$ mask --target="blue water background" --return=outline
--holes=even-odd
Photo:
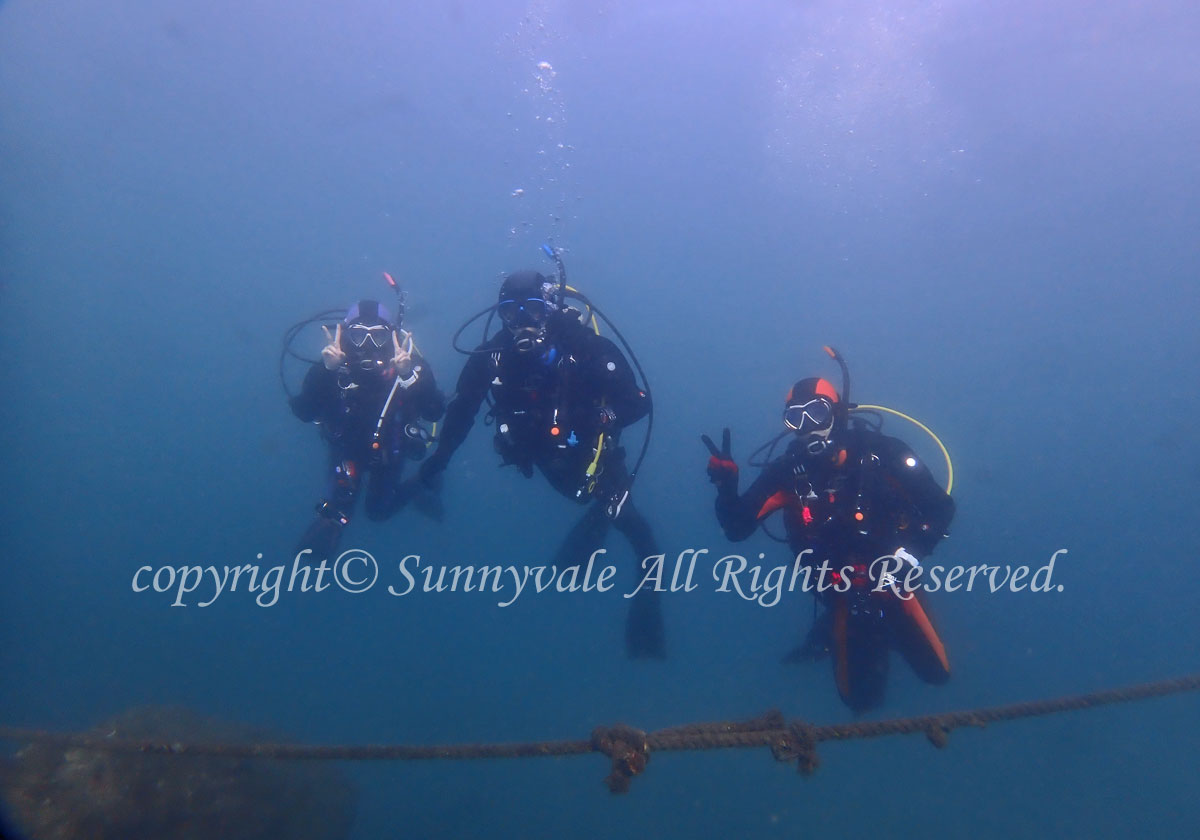
[[[130,588],[139,565],[285,563],[320,491],[324,454],[316,433],[290,416],[275,371],[282,330],[316,310],[386,293],[379,274],[389,270],[408,288],[417,340],[448,390],[462,363],[449,338],[463,318],[490,303],[504,271],[549,265],[537,249],[548,238],[564,248],[571,279],[608,311],[637,350],[655,391],[657,432],[635,495],[669,554],[701,546],[788,561],[765,537],[729,547],[714,523],[699,436],[730,425],[738,458],[776,432],[783,393],[797,377],[836,374],[820,345],[837,345],[853,367],[855,398],[911,412],[938,430],[955,457],[958,516],[939,562],[1043,565],[1058,548],[1057,594],[945,594],[930,599],[955,667],[948,686],[925,687],[896,659],[883,717],[1009,702],[1185,673],[1200,666],[1196,612],[1200,446],[1196,442],[1200,237],[1199,11],[1191,2],[941,3],[388,2],[9,2],[0,11],[0,357],[4,503],[0,508],[0,721],[78,729],[135,704],[175,703],[319,742],[427,742],[578,737],[618,719],[646,728],[752,716],[772,707],[819,722],[848,721],[826,665],[780,666],[811,614],[804,594],[769,610],[702,587],[666,599],[668,662],[626,661],[618,595],[527,596],[505,610],[483,595],[288,594],[266,610],[240,592],[203,609]],[[1196,835],[1196,698],[1185,697],[952,734],[949,750],[935,752],[919,737],[823,746],[820,773],[806,781],[762,752],[655,755],[629,796],[614,800],[602,789],[603,759],[346,766],[362,792],[355,837],[679,836],[1127,836],[1150,823],[1165,836]],[[482,425],[450,465],[442,524],[410,511],[383,525],[355,521],[345,543],[373,551],[390,583],[405,553],[442,563],[542,563],[579,512],[544,486],[498,467]],[[914,430],[890,420],[887,428],[913,442],[941,475],[937,452]],[[630,586],[632,557],[615,535],[609,553]]]

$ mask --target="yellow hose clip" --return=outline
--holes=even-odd
[[[599,470],[599,464],[604,446],[605,436],[603,432],[600,432],[596,445],[594,449],[594,456],[586,470],[583,484],[577,494],[577,498],[585,494],[590,495],[594,492],[597,481],[597,477]]]

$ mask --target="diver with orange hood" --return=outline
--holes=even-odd
[[[729,429],[725,429],[720,450],[708,436],[701,436],[711,455],[706,472],[717,488],[716,515],[728,539],[745,540],[775,512],[781,512],[790,552],[814,571],[825,565],[827,572],[810,575],[819,608],[805,642],[790,653],[784,661],[803,661],[831,654],[838,694],[856,713],[881,705],[886,687],[890,648],[899,651],[922,680],[935,684],[945,683],[951,673],[945,649],[915,592],[907,599],[903,585],[892,582],[929,555],[947,532],[956,504],[905,442],[881,433],[882,420],[869,422],[882,411],[913,419],[883,406],[856,406],[849,402],[849,374],[842,356],[827,346],[826,351],[841,366],[844,381],[841,393],[825,378],[808,378],[797,381],[787,395],[783,415],[784,431],[754,454],[770,448],[762,462],[749,461],[763,470],[743,495],[738,492],[738,467],[732,458]],[[783,455],[772,458],[776,445],[791,436]]]

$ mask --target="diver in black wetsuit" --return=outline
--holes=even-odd
[[[356,504],[365,474],[367,482],[365,508],[369,520],[384,520],[394,514],[406,500],[399,491],[406,461],[424,457],[429,437],[420,421],[438,421],[444,410],[444,396],[437,387],[431,369],[413,343],[412,337],[377,301],[363,300],[351,308],[333,335],[323,326],[328,343],[322,352],[322,361],[313,364],[306,374],[301,392],[289,400],[292,411],[301,421],[318,423],[331,452],[327,492],[297,550],[311,549],[318,558],[332,554]]]
[[[427,488],[436,489],[438,477],[471,428],[481,405],[490,392],[493,403],[487,418],[495,424],[495,446],[505,465],[513,465],[528,479],[536,468],[560,494],[578,503],[593,505],[572,529],[553,562],[561,568],[579,565],[601,546],[611,524],[628,539],[639,561],[660,553],[648,522],[628,499],[631,475],[619,439],[621,430],[645,417],[650,410],[649,394],[639,388],[629,364],[617,346],[580,321],[580,312],[562,305],[562,278],[557,284],[536,271],[520,271],[504,279],[495,311],[505,327],[473,351],[461,374],[434,452],[420,467],[420,478]],[[631,602],[625,636],[628,656],[662,658],[665,652],[658,592],[643,587]]]
[[[841,398],[828,380],[811,378],[797,382],[787,396],[783,421],[793,436],[783,455],[769,462],[744,495],[738,493],[738,468],[731,455],[729,430],[725,429],[720,450],[707,436],[702,437],[711,454],[707,473],[717,487],[716,514],[727,537],[738,542],[750,536],[769,515],[782,509],[789,550],[811,566],[810,582],[822,609],[803,644],[791,652],[785,661],[801,661],[832,652],[836,684],[842,700],[857,712],[880,705],[886,685],[889,647],[896,648],[925,682],[945,683],[950,673],[945,649],[914,592],[911,599],[898,598],[901,586],[878,585],[889,569],[896,580],[930,554],[945,535],[955,511],[954,502],[905,443],[849,418],[848,377]],[[828,573],[816,572],[826,562]]]

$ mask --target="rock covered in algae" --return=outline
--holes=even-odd
[[[315,762],[296,762],[197,756],[145,755],[31,744],[0,764],[0,784],[5,814],[30,840],[216,840],[337,840],[348,836],[354,815],[355,793],[345,778],[332,767]],[[205,718],[184,709],[155,707],[131,710],[95,728],[98,735],[151,741],[244,743],[283,740],[249,728]]]

